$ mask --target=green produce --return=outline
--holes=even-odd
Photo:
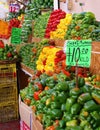
[[[40,54],[40,53],[44,46],[49,45],[48,42],[48,40],[43,39],[41,42],[37,43],[25,44],[20,48],[19,53],[20,56],[22,60],[22,64],[23,63],[27,66],[34,70],[36,70],[36,62]]]
[[[87,101],[91,100],[92,99],[92,95],[91,97],[90,93],[82,93],[78,98],[78,103],[83,104]]]
[[[68,29],[66,33],[65,39],[74,39],[78,40],[83,39],[96,39],[95,36],[91,36],[91,33],[95,30],[99,28],[100,29],[99,23],[98,25],[95,17],[95,15],[91,12],[81,12],[83,13],[80,13],[76,14],[78,13],[73,14],[71,23],[68,27]],[[98,38],[99,40],[99,37]]]
[[[72,105],[71,110],[71,114],[77,115],[80,111],[81,109],[81,105],[77,103],[76,103]]]
[[[34,27],[33,36],[36,37],[44,38],[44,36],[47,24],[50,14],[50,12],[48,12],[46,13],[41,15],[34,20],[34,24],[33,29]]]
[[[67,98],[66,103],[66,111],[69,112],[70,112],[72,106],[75,102],[76,101],[75,98],[71,97],[69,98]]]

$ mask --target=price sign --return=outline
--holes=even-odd
[[[76,66],[76,61],[77,63],[77,65],[81,67],[90,67],[91,55],[91,42],[92,44],[91,40],[69,40],[67,41],[66,52],[66,64],[70,66]]]
[[[9,12],[15,13],[19,12],[20,8],[21,7],[17,4],[10,4],[9,8]]]
[[[12,28],[11,39],[11,43],[14,44],[20,44],[21,42],[21,28]]]

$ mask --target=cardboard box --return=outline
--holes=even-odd
[[[43,130],[43,127],[41,123],[37,120],[35,115],[31,108],[32,107],[27,106],[26,104],[21,101],[20,94],[19,96],[19,107],[20,121],[20,127],[21,125],[20,129],[23,130]]]

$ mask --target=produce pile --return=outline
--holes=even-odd
[[[28,37],[32,32],[32,22],[37,16],[38,18],[39,13],[40,15],[40,10],[37,8],[33,8],[33,7],[32,3],[29,8],[27,8],[25,13],[24,20],[22,26],[22,31],[21,36],[22,42],[27,42],[28,41]]]
[[[51,8],[52,10],[53,6],[53,0],[34,0],[34,7],[37,7],[41,9],[46,9]]]
[[[49,44],[48,45],[48,40],[43,39],[42,41],[38,43],[24,44],[23,45],[20,49],[19,52],[19,54],[22,60],[22,64],[23,63],[27,66],[34,70],[36,70],[36,61],[37,61],[41,51],[42,50],[44,46],[48,46]]]
[[[16,47],[11,45],[5,44],[4,43],[1,39],[0,42],[0,60],[4,60],[2,61],[7,60],[11,60],[9,61],[19,58],[19,56],[16,50]]]
[[[91,38],[91,35],[92,31],[98,28],[100,28],[100,26],[99,22],[96,21],[95,15],[91,12],[82,12],[84,13],[77,14],[73,14],[71,24],[70,24],[66,33],[65,39],[79,39],[77,40],[83,39],[87,39]]]
[[[59,24],[61,19],[65,18],[66,14],[65,12],[60,9],[56,10],[55,10],[51,12],[48,22],[45,32],[45,38],[50,38],[50,33],[51,31],[55,31],[57,28],[58,23]]]
[[[49,19],[45,19],[44,20],[47,25],[48,26],[44,26],[39,24],[40,32],[42,32],[43,30],[43,35],[39,34],[38,30],[38,26],[36,32],[36,26],[35,29],[35,35],[33,36],[43,37],[53,39],[66,39],[64,40],[73,39],[79,40],[82,39],[91,39],[96,41],[100,41],[99,32],[100,34],[100,22],[96,21],[95,15],[91,12],[85,12],[72,14],[66,13],[60,9],[58,9],[53,11],[48,15],[50,15]],[[38,20],[39,22],[40,18],[37,17],[37,21],[35,21],[35,24],[38,25]],[[41,19],[44,19],[42,18],[44,16],[41,16]],[[45,36],[44,34],[44,29],[45,31]]]
[[[85,80],[84,78],[79,76],[78,79],[78,86],[76,86],[75,74],[72,72],[74,72],[72,68],[68,71],[70,74],[69,76],[64,74],[63,72],[55,73],[50,74],[52,75],[48,75],[46,72],[42,73],[38,71],[32,76],[34,77],[29,78],[29,82],[28,86],[21,90],[20,89],[20,94],[22,101],[26,104],[31,107],[36,116],[36,117],[43,125],[45,130],[95,130],[99,130],[100,128],[100,101],[100,91],[99,87],[98,89],[89,84],[86,84]],[[89,75],[90,76],[86,78],[88,79],[94,79],[94,75]],[[100,76],[99,78],[99,83],[100,81]],[[96,75],[95,76],[97,79]]]
[[[40,15],[39,16],[39,17],[34,20],[33,31],[33,36],[36,37],[44,38],[46,28],[50,14],[50,12],[47,12],[47,13]]]

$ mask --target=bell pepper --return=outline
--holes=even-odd
[[[76,103],[72,105],[71,110],[71,114],[76,115],[80,112],[81,106],[80,104]]]
[[[95,127],[100,126],[100,114],[96,111],[91,112],[90,114],[92,117],[94,121],[93,123],[93,127]]]
[[[66,122],[66,126],[77,126],[78,124],[78,120],[73,120]]]
[[[81,89],[77,87],[76,87],[70,90],[70,96],[74,97],[72,98],[77,98],[79,94],[80,96],[81,92]]]
[[[58,84],[56,84],[55,88],[56,86],[56,90],[61,91],[67,91],[68,89],[68,85],[66,81],[61,81],[63,82],[58,82]]]
[[[78,103],[83,104],[87,101],[91,100],[92,99],[92,95],[91,97],[90,93],[82,93],[78,98]]]
[[[60,103],[65,103],[66,99],[68,96],[69,95],[65,92],[63,91],[58,93],[58,97],[57,98]]]
[[[58,110],[61,106],[62,105],[58,102],[51,102],[50,107],[53,109],[58,108]]]
[[[63,119],[59,121],[59,126],[62,128],[66,126],[66,123],[64,119]]]
[[[71,98],[67,98],[66,103],[66,111],[69,112],[70,112],[72,106],[75,102],[76,100],[74,98],[70,97]]]
[[[99,104],[100,104],[100,91],[99,90],[96,90],[92,91],[92,96],[95,101]]]
[[[96,104],[94,100],[90,100],[85,103],[84,104],[84,109],[90,112],[92,111],[96,111],[94,110],[99,111],[100,109],[100,105]]]
[[[69,128],[68,126],[66,130],[83,130],[83,128],[79,126],[70,126]]]
[[[68,112],[64,112],[62,119],[67,122],[68,121],[69,121],[73,119],[73,115],[72,114]]]
[[[42,91],[40,90],[35,92],[34,92],[33,96],[35,100],[39,100],[39,98],[40,100],[39,95]]]
[[[49,112],[50,117],[53,119],[60,119],[62,117],[62,113],[60,109],[51,109]]]
[[[81,120],[86,120],[84,119],[88,118],[89,114],[90,113],[83,108],[80,113],[79,116],[80,121]]]
[[[90,93],[93,89],[94,88],[90,85],[86,84],[82,87],[82,90],[84,93],[89,92]]]
[[[78,87],[81,87],[85,85],[85,79],[82,77],[78,77]]]
[[[54,87],[56,82],[53,77],[47,77],[46,80],[46,86],[51,87],[49,88],[53,88]]]

